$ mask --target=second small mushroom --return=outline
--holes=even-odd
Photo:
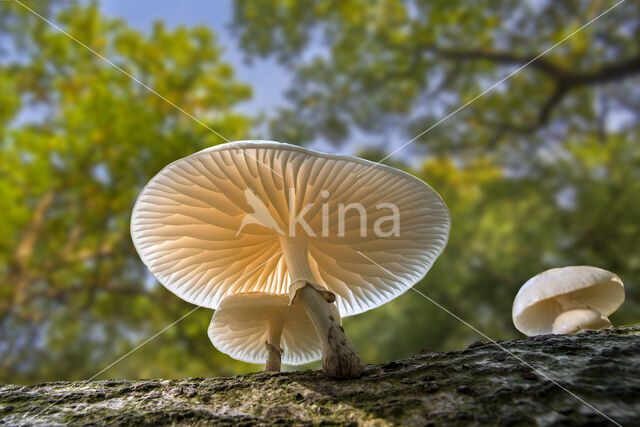
[[[529,336],[552,333],[557,334],[568,334],[584,329],[599,329],[611,326],[608,316],[616,310],[623,302],[625,297],[624,286],[620,278],[613,273],[596,267],[586,266],[570,266],[551,269],[534,276],[523,285],[514,299],[512,314],[514,324],[518,330]]]
[[[289,304],[289,298],[285,295],[261,293],[232,294],[224,299],[214,314],[208,330],[209,339],[217,349],[236,359],[251,363],[261,364],[266,363],[266,371],[280,371],[282,363],[293,365],[300,365],[321,359],[322,348],[314,327],[301,304],[297,303]],[[329,305],[335,317],[340,318],[334,305]]]

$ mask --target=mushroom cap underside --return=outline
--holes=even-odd
[[[313,326],[302,305],[297,303],[289,304],[289,298],[285,295],[280,295],[261,293],[232,294],[224,299],[213,317],[208,330],[209,339],[217,349],[235,359],[250,363],[264,364],[269,354],[264,343],[268,341],[270,325],[281,322],[282,326],[280,345],[283,351],[282,363],[293,365],[299,365],[319,360],[322,356],[321,342]],[[339,319],[336,307],[332,305],[335,316]]]
[[[353,157],[320,153],[292,145],[265,141],[247,141],[216,146],[175,161],[153,177],[140,194],[132,213],[131,232],[136,249],[152,274],[167,288],[188,302],[215,309],[226,295],[253,292],[286,294],[290,284],[286,265],[281,252],[279,237],[290,232],[289,227],[300,214],[314,235],[309,234],[298,222],[293,228],[296,236],[307,240],[308,259],[315,281],[335,294],[337,307],[343,316],[356,314],[384,304],[409,289],[427,273],[447,243],[450,225],[449,211],[439,195],[424,182],[402,171]]]

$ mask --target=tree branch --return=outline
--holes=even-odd
[[[54,189],[49,189],[40,199],[36,206],[30,223],[17,246],[14,252],[13,259],[10,265],[7,281],[16,288],[13,297],[13,305],[18,306],[23,302],[26,290],[31,282],[31,278],[27,271],[27,265],[33,251],[38,236],[43,226],[46,214],[56,198]]]
[[[29,226],[23,235],[14,253],[14,262],[19,265],[24,265],[30,257],[38,235],[42,227],[46,213],[53,203],[55,197],[55,193],[53,189],[50,189],[41,197],[37,204]]]
[[[572,72],[565,73],[566,78],[566,82],[571,88],[575,87],[597,85],[603,84],[623,79],[640,73],[640,54],[616,63],[605,64],[598,69],[580,73]]]
[[[497,63],[505,65],[523,65],[533,60],[538,55],[520,55],[512,52],[479,50],[464,50],[441,48],[434,45],[423,46],[423,51],[430,52],[445,58],[463,61],[471,61],[480,60]],[[544,57],[540,57],[531,63],[528,67],[534,68],[552,77],[556,78],[564,74],[563,70]]]
[[[520,55],[512,52],[475,50],[463,50],[440,48],[434,45],[423,46],[423,51],[430,52],[442,57],[459,61],[487,61],[507,65],[524,65],[536,59],[527,66],[545,74],[555,82],[555,89],[546,101],[541,105],[537,122],[527,126],[521,126],[510,124],[500,124],[501,129],[513,130],[519,132],[531,132],[547,124],[555,107],[573,90],[580,87],[600,85],[620,80],[631,76],[640,74],[640,53],[618,62],[605,64],[594,70],[578,72],[564,68],[543,57],[535,59],[537,55]]]
[[[475,343],[467,349],[443,353],[423,352],[409,358],[366,367],[363,378],[346,381],[333,380],[316,371],[261,373],[218,378],[195,378],[164,380],[112,380],[44,383],[33,386],[0,385],[0,422],[7,424],[93,424],[100,423],[123,424],[295,424],[468,425],[536,425],[540,424],[563,425],[608,424],[610,418],[623,425],[635,425],[640,414],[640,395],[637,391],[640,368],[636,357],[640,343],[640,327],[589,331],[572,335],[549,335],[492,343]]]

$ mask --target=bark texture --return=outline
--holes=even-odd
[[[498,342],[500,346],[529,363],[593,407],[582,402],[493,343],[476,343],[464,350],[442,353],[423,352],[407,359],[366,366],[362,379],[332,380],[318,371],[275,373],[266,372],[226,378],[190,378],[178,380],[112,380],[45,383],[31,386],[0,385],[0,424],[14,425],[99,424],[188,424],[202,425],[214,423],[249,425],[275,423],[287,424],[416,425],[466,424],[517,425],[613,425],[599,411],[622,425],[636,425],[640,415],[640,325],[567,336],[546,336]]]

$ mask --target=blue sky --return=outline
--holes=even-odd
[[[200,25],[206,26],[216,33],[219,45],[224,49],[223,59],[233,66],[239,80],[252,86],[253,94],[251,99],[237,106],[237,111],[254,116],[260,113],[271,115],[273,108],[287,104],[284,94],[290,85],[293,77],[292,73],[273,59],[252,58],[251,64],[248,63],[242,50],[239,46],[231,25],[233,13],[233,0],[217,0],[211,1],[193,0],[101,0],[98,3],[102,12],[109,17],[123,19],[130,26],[142,32],[150,32],[155,21],[163,21],[166,27],[172,29],[181,25],[189,27]],[[343,154],[356,154],[364,147],[374,145],[391,152],[403,145],[410,138],[399,129],[388,129],[380,135],[368,135],[353,128],[350,138],[339,148],[318,140],[309,147],[322,151]],[[415,145],[404,148],[393,156],[415,166],[420,165],[423,155],[415,155]],[[23,110],[13,124],[17,125],[37,119],[48,113],[31,108]],[[316,54],[318,45],[312,44],[306,52],[310,55]],[[78,0],[85,3],[92,0]],[[297,141],[281,141],[294,143]]]
[[[251,100],[240,105],[237,110],[253,115],[261,111],[267,112],[277,105],[281,105],[285,102],[283,94],[291,79],[290,73],[271,59],[267,60],[254,60],[251,66],[245,63],[244,56],[232,34],[231,26],[232,14],[232,0],[199,1],[189,0],[184,1],[170,0],[101,0],[100,7],[107,16],[123,18],[130,25],[142,31],[149,32],[154,21],[162,20],[169,29],[180,25],[191,26],[204,25],[210,28],[217,34],[219,43],[224,49],[224,59],[234,66],[238,79],[250,84],[253,88],[253,96]]]
[[[102,0],[99,5],[105,15],[124,19],[129,25],[143,32],[150,31],[155,21],[162,20],[169,29],[181,25],[188,26],[205,25],[217,34],[219,43],[224,49],[224,59],[234,67],[238,79],[251,85],[253,89],[253,96],[251,100],[238,106],[238,111],[253,115],[263,112],[269,114],[273,108],[286,103],[284,94],[292,79],[292,74],[273,59],[252,59],[251,66],[245,61],[245,57],[237,42],[232,30],[233,0],[198,1],[194,0],[179,1],[175,0]],[[347,154],[355,154],[366,144],[356,142],[367,140],[364,136],[355,131],[353,137],[342,146],[337,148],[322,142],[311,144],[312,148],[327,152]],[[394,145],[398,146],[404,140],[400,136]],[[386,149],[392,149],[393,145],[389,144]],[[411,151],[407,150],[403,154],[407,154]]]
[[[224,48],[224,59],[234,67],[238,79],[251,85],[253,89],[252,99],[239,105],[237,110],[252,116],[262,112],[269,114],[276,106],[286,104],[284,93],[291,83],[292,76],[290,72],[272,59],[253,59],[251,66],[247,63],[234,35],[231,26],[233,7],[233,0],[216,0],[212,1],[192,0],[101,0],[99,4],[105,15],[124,19],[130,26],[147,33],[155,21],[162,20],[169,29],[180,25],[189,26],[204,25],[212,29],[218,35],[218,44]],[[371,137],[355,131],[349,141],[340,149],[320,143],[313,144],[312,147],[323,151],[338,152],[351,154],[359,152],[358,148],[373,142],[381,143],[387,152],[391,152],[410,139],[398,129],[389,129],[379,138]],[[419,164],[422,156],[415,153],[416,144],[404,148],[394,156],[415,165]],[[619,114],[611,114],[607,123],[608,129],[617,130],[627,118]],[[37,111],[30,110],[24,113],[16,123],[38,115]],[[454,117],[448,122],[455,122]]]

